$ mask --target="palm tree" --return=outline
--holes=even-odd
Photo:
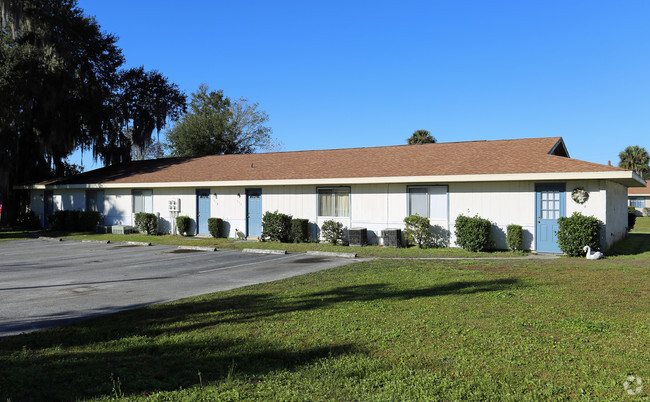
[[[408,145],[419,144],[436,143],[436,138],[432,137],[429,131],[420,129],[415,131],[410,138],[407,139]]]
[[[650,159],[647,151],[642,147],[636,146],[629,146],[622,152],[619,155],[620,160],[619,167],[633,171],[642,178],[644,174],[648,172],[649,168],[648,164]]]

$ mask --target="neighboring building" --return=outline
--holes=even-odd
[[[404,228],[403,219],[412,213],[428,216],[437,233],[454,245],[454,222],[458,215],[480,216],[494,222],[492,237],[496,248],[506,249],[505,236],[507,224],[519,224],[524,228],[524,248],[544,252],[559,252],[555,232],[558,218],[577,212],[598,217],[604,224],[600,243],[604,250],[627,234],[627,187],[641,187],[645,183],[633,172],[610,166],[571,159],[561,137],[448,143],[239,155],[225,155],[188,158],[139,161],[98,169],[67,178],[21,187],[31,191],[31,207],[45,225],[46,216],[57,210],[92,209],[102,212],[105,225],[133,224],[134,214],[141,211],[159,213],[162,232],[170,232],[177,214],[191,216],[193,233],[207,234],[207,217],[219,217],[226,220],[231,238],[237,229],[252,237],[260,235],[263,212],[275,210],[310,221],[312,236],[317,237],[323,221],[333,219],[341,222],[347,227],[367,227],[369,243],[382,243],[381,234],[385,228]],[[581,188],[589,193],[588,201],[582,204],[575,202],[571,196],[573,190]],[[181,207],[179,212],[169,210],[172,202]]]
[[[646,180],[646,187],[628,188],[628,206],[634,206],[636,210],[638,216],[650,216],[650,189],[647,185],[648,183]]]

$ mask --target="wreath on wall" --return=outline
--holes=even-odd
[[[584,204],[589,198],[589,193],[581,187],[577,187],[572,191],[571,196],[574,201],[579,204]]]

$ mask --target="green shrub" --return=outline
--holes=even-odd
[[[571,217],[561,217],[558,219],[559,229],[557,232],[558,243],[561,250],[566,254],[570,256],[584,256],[583,250],[584,246],[590,246],[592,250],[598,250],[600,247],[600,233],[602,222],[593,216],[585,216],[575,211]]]
[[[79,212],[77,211],[63,211],[64,213],[64,230],[71,231],[79,231]]]
[[[179,216],[177,217],[176,218],[176,223],[177,229],[179,234],[184,235],[190,235],[191,220],[189,216]]]
[[[79,211],[79,216],[78,220],[79,230],[89,232],[93,232],[96,230],[96,226],[99,222],[100,218],[100,213],[97,211]]]
[[[140,212],[135,214],[135,225],[140,232],[144,232],[148,235],[157,234],[158,230],[158,219],[155,214],[151,213]]]
[[[489,237],[492,224],[489,220],[478,217],[480,216],[470,217],[459,215],[455,222],[455,232],[457,245],[469,251],[476,252],[482,251],[488,248],[489,244]]]
[[[47,223],[48,227],[52,230],[63,230],[61,229],[57,229],[57,218],[56,213],[51,215],[46,216]]]
[[[17,225],[25,229],[30,230],[40,229],[41,226],[39,217],[35,215],[34,211],[28,210],[30,211],[21,212],[16,220]]]
[[[267,212],[263,215],[262,222],[262,240],[268,239],[272,241],[289,242],[291,235],[291,224],[292,216],[281,213],[276,210],[275,212]]]
[[[628,206],[628,231],[632,230],[634,228],[636,221],[636,208],[633,206]]]
[[[291,220],[291,238],[294,243],[302,243],[309,242],[310,237],[309,234],[309,220],[307,219],[296,218]]]
[[[522,250],[523,240],[523,230],[521,225],[512,224],[507,226],[507,232],[506,241],[507,245],[510,250],[515,251]]]
[[[419,248],[424,248],[432,246],[434,242],[429,219],[418,215],[410,215],[404,219],[405,226],[404,233],[408,241],[414,243]]]
[[[68,210],[64,211],[58,210],[52,215],[47,217],[49,224],[53,230],[66,231],[94,231],[94,227],[99,218],[99,214],[95,215],[95,213],[84,214],[85,211],[75,210]],[[88,223],[93,220],[96,215],[97,221],[91,225]],[[90,229],[83,225],[90,225]]]
[[[215,238],[221,238],[225,237],[224,232],[224,221],[220,218],[209,218],[208,221],[208,225],[209,233]]]
[[[324,222],[321,228],[321,232],[324,239],[328,242],[334,245],[339,244],[345,244],[344,228],[342,223],[333,220],[329,220]]]

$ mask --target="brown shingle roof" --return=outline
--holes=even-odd
[[[133,162],[99,169],[47,184],[124,183],[147,183],[221,181],[342,178],[494,174],[622,171],[622,169],[549,154],[558,145],[563,145],[561,137],[445,143],[323,150],[237,155],[220,155],[195,158],[176,158]]]
[[[648,187],[649,182],[647,180],[646,183],[646,187],[632,187],[628,188],[628,194],[631,195],[650,195],[650,187]]]

